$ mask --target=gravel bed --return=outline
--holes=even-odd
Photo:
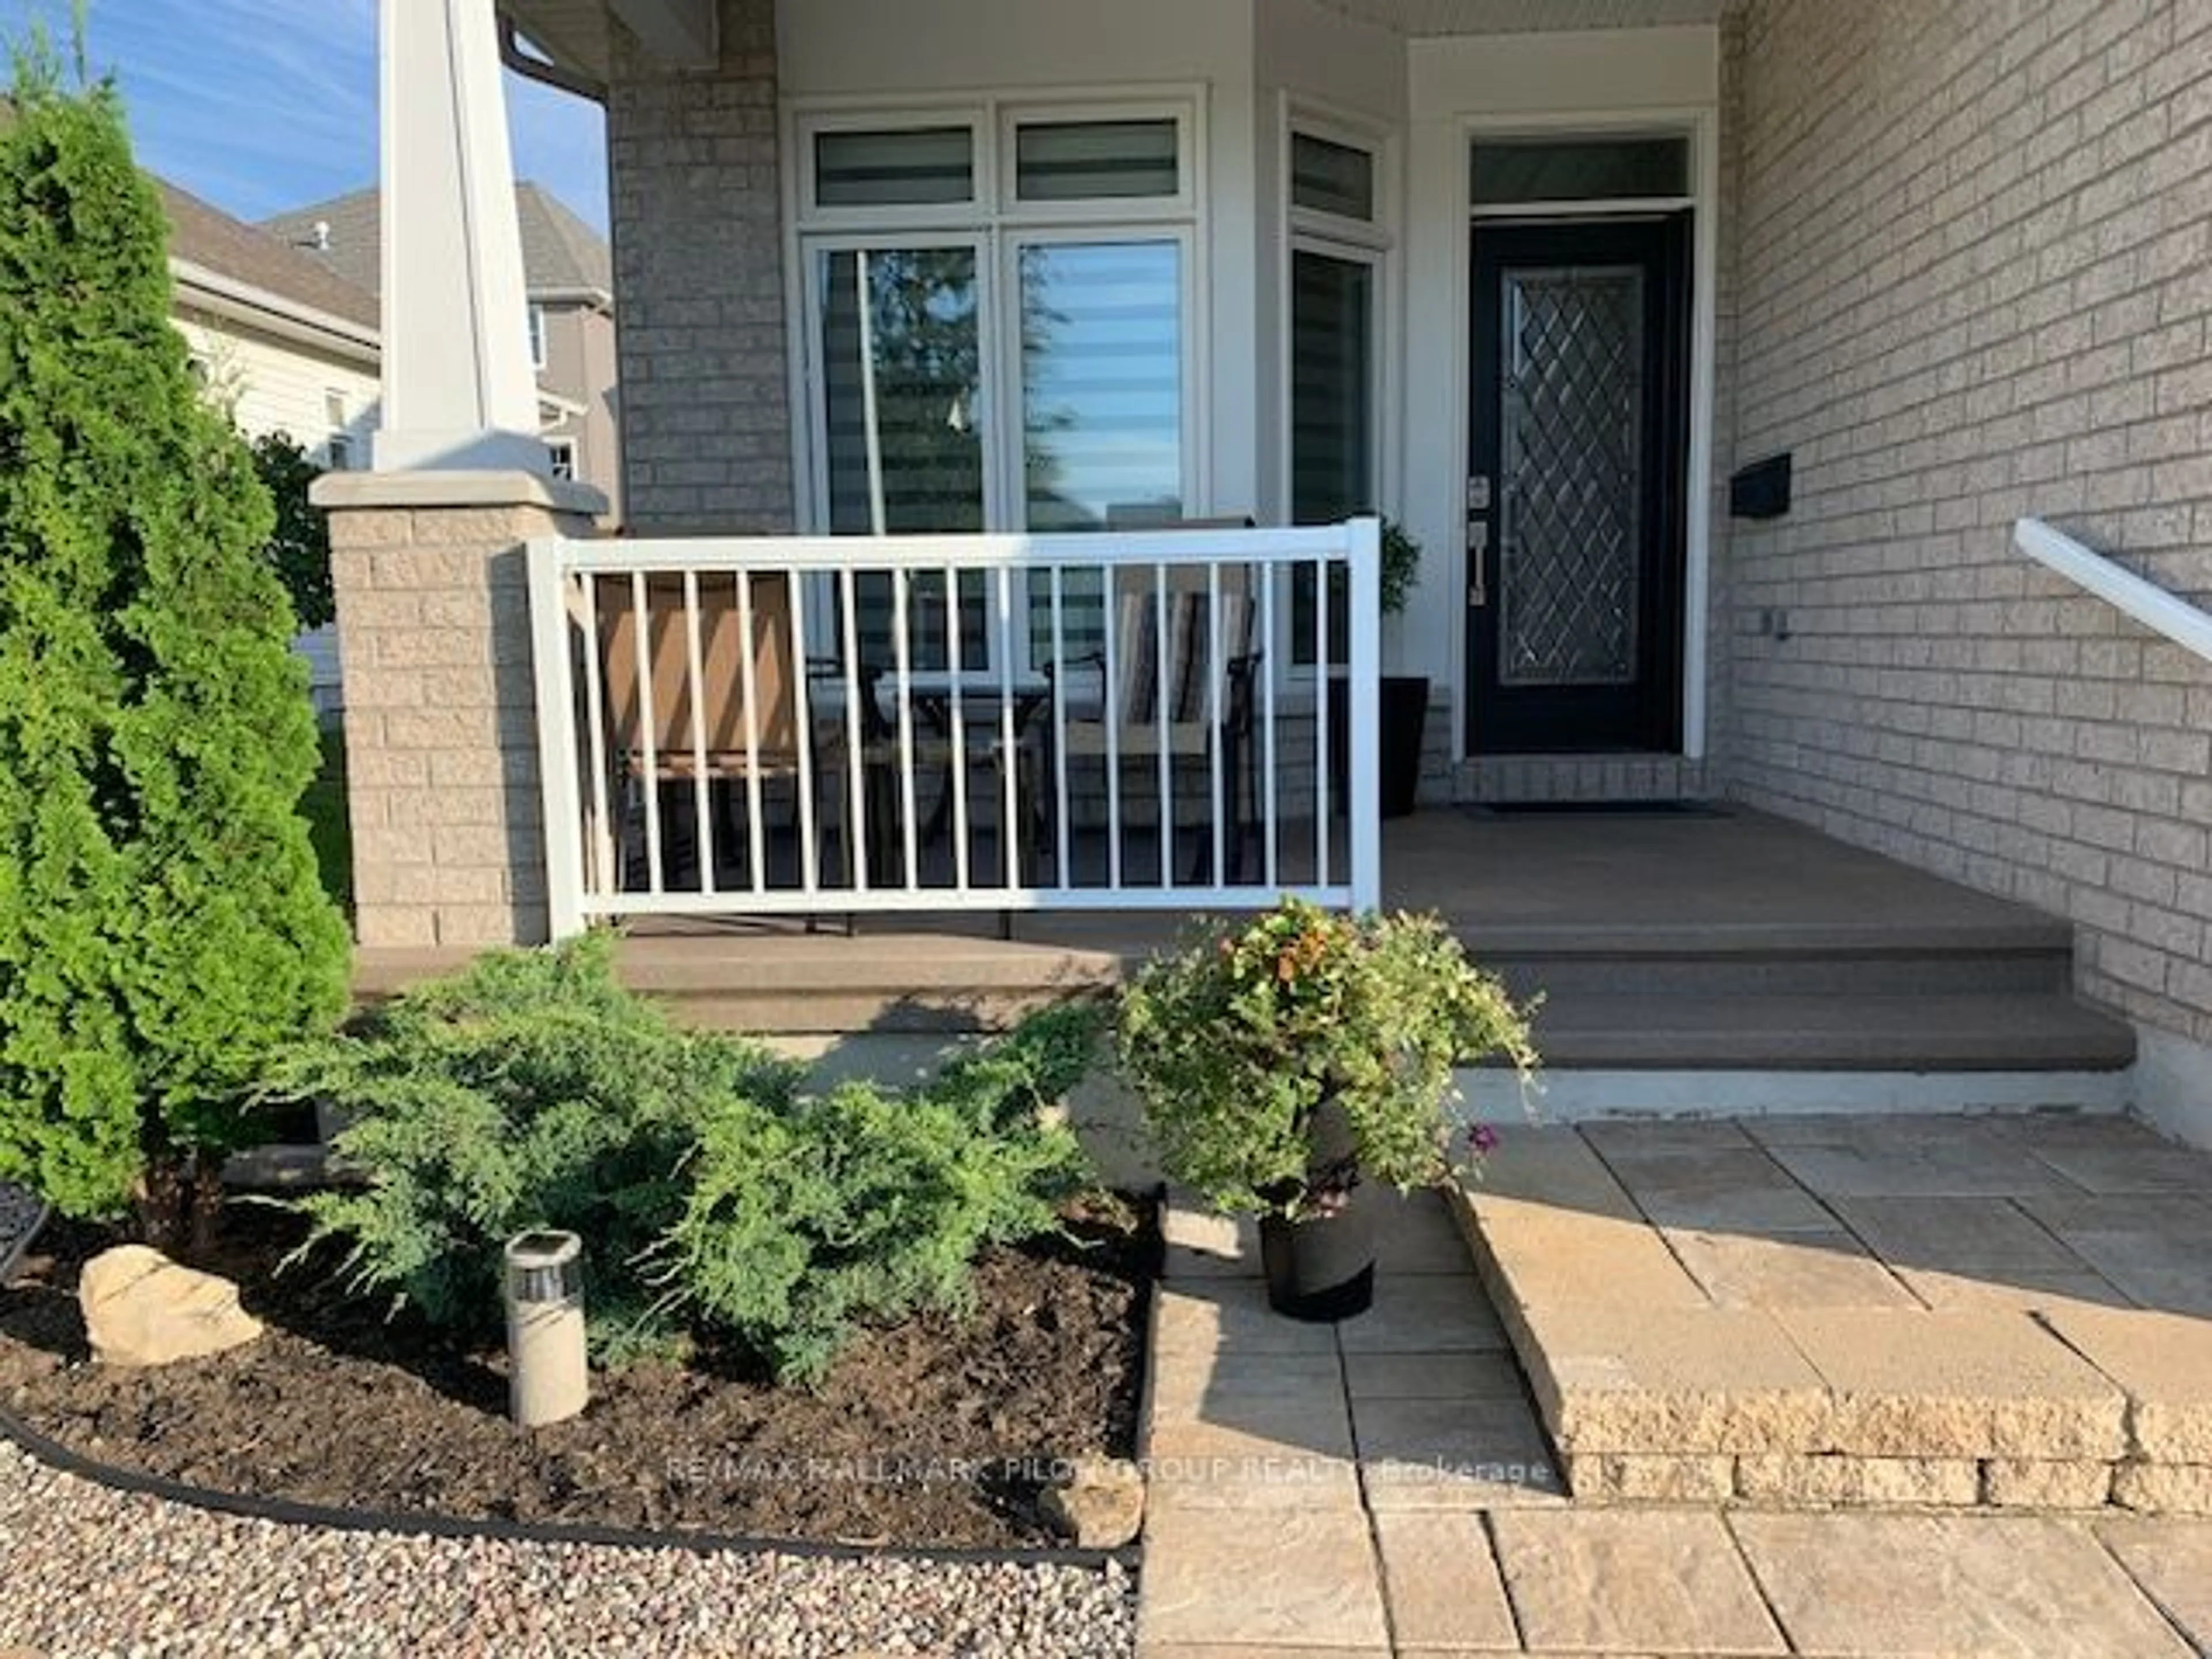
[[[0,1656],[20,1649],[45,1659],[93,1656],[716,1656],[718,1659],[922,1655],[995,1659],[1128,1659],[1134,1648],[1135,1578],[1122,1569],[943,1565],[883,1558],[860,1561],[521,1543],[313,1530],[218,1516],[106,1488],[55,1472],[0,1442]]]
[[[44,1223],[47,1211],[43,1202],[19,1187],[0,1180],[0,1286],[7,1283],[15,1266],[16,1255]]]

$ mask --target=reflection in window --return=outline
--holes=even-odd
[[[972,247],[826,252],[819,261],[825,442],[832,534],[972,532],[983,528],[985,411],[981,399],[976,258]],[[942,578],[918,577],[910,588],[911,666],[927,669],[947,667],[950,658]],[[863,661],[887,665],[892,661],[890,579],[880,572],[859,579],[859,634]],[[963,580],[963,664],[969,668],[988,665],[981,577]],[[860,305],[864,270],[868,306]]]
[[[975,531],[983,525],[983,424],[980,376],[976,258],[972,247],[830,252],[819,262],[830,530],[837,534]],[[881,501],[878,503],[870,442],[872,430],[881,471]],[[870,301],[864,319],[860,301],[862,267]],[[863,338],[872,347],[864,363]]]
[[[1170,521],[1183,517],[1182,282],[1180,245],[1172,241],[1035,244],[1020,250],[1025,497],[1028,527],[1036,531],[1080,531]],[[1103,644],[1103,585],[1097,571],[1070,571],[1065,579],[1060,641],[1070,660],[1097,652]],[[1032,659],[1048,661],[1053,655],[1048,592],[1032,589],[1030,606]]]
[[[1026,519],[1032,531],[1096,529],[1111,522],[1181,517],[1182,503],[1181,247],[1173,241],[1032,244],[1019,254]]]
[[[1365,262],[1298,250],[1292,256],[1291,486],[1294,521],[1302,525],[1333,523],[1374,507],[1375,267]],[[1311,665],[1316,647],[1314,580],[1311,568],[1300,566],[1292,575],[1292,661]],[[1348,593],[1339,582],[1331,591],[1329,650],[1332,662],[1343,662],[1348,652]]]

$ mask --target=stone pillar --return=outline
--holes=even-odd
[[[331,513],[333,576],[343,667],[357,939],[363,947],[471,947],[544,942],[549,932],[525,544],[540,536],[590,537],[605,501],[595,490],[520,472],[331,473],[316,483],[313,499]]]

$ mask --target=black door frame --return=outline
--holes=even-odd
[[[1472,228],[1468,475],[1492,479],[1493,497],[1486,510],[1468,504],[1468,525],[1488,525],[1492,533],[1479,555],[1469,544],[1468,611],[1462,645],[1468,688],[1465,742],[1470,757],[1549,752],[1681,752],[1683,727],[1692,362],[1693,343],[1692,210],[1571,220],[1479,220]],[[1639,621],[1644,666],[1634,686],[1625,690],[1555,688],[1500,693],[1495,670],[1499,550],[1496,535],[1503,273],[1510,265],[1630,263],[1644,266],[1648,380],[1642,468],[1646,548]]]

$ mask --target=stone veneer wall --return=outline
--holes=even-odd
[[[334,475],[317,497],[331,507],[332,571],[347,696],[344,712],[357,940],[369,948],[541,944],[549,933],[530,624],[523,543],[532,537],[592,535],[592,514],[552,506],[559,489],[530,478],[494,474],[489,489],[432,505],[441,490],[453,496],[452,475]]]
[[[2081,988],[2151,1025],[2211,1042],[2212,668],[2024,559],[2009,541],[2015,517],[2041,517],[2197,603],[2212,602],[2212,15],[2202,0],[2042,0],[2014,4],[1932,4],[1924,0],[1750,0],[1724,54],[1734,148],[1733,441],[1728,464],[1793,451],[1796,501],[1786,520],[1730,527],[1717,638],[1728,652],[1722,759],[1730,793],[1942,873],[2072,918],[2080,927]],[[1787,611],[1789,639],[1761,634],[1766,609]]]
[[[607,125],[623,428],[625,524],[639,535],[777,533],[794,528],[778,158],[777,75],[773,0],[721,0],[722,66],[715,75],[684,75],[653,65],[622,43],[607,96]]]

